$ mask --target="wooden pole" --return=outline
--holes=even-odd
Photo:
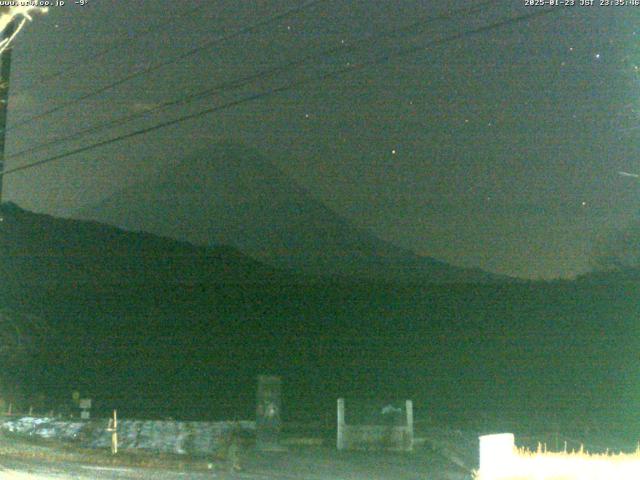
[[[114,409],[113,413],[113,417],[109,421],[107,431],[112,433],[111,441],[111,451],[113,455],[117,454],[118,450],[117,422],[117,410]]]
[[[0,56],[0,172],[5,171],[4,159],[5,153],[8,99],[11,67],[11,57],[12,47],[8,46]],[[16,25],[15,20],[8,25],[3,33],[2,38],[6,39],[11,37],[15,31]],[[0,176],[0,204],[2,201],[2,192],[3,176]]]
[[[344,450],[344,441],[345,419],[345,401],[342,397],[337,400],[337,450]]]
[[[113,454],[117,454],[118,449],[118,445],[117,424],[117,412],[118,411],[114,410],[113,415],[113,424],[114,426],[112,436],[112,452]]]

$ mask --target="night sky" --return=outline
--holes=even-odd
[[[456,264],[529,278],[572,277],[588,269],[593,244],[638,216],[640,181],[617,172],[640,172],[640,6],[555,7],[553,13],[444,43],[434,41],[545,8],[524,6],[524,0],[490,2],[472,14],[406,28],[419,20],[472,6],[469,2],[412,0],[326,0],[251,32],[203,48],[199,52],[91,98],[33,121],[29,118],[122,78],[305,3],[292,0],[174,2],[163,0],[147,2],[89,0],[85,6],[55,7],[26,27],[17,40],[13,55],[7,155],[8,169],[294,81],[304,81],[298,87],[144,135],[5,177],[5,200],[34,211],[67,216],[167,167],[171,160],[225,139],[242,143],[261,152],[318,199],[355,224],[394,244]],[[344,51],[235,89],[35,153],[11,158],[12,154],[83,128],[123,116],[326,49],[343,46]],[[355,68],[329,79],[321,75],[349,65]],[[387,60],[364,68],[356,66],[386,56]],[[410,54],[399,53],[409,48],[433,44]],[[399,29],[396,35],[382,36],[391,29]]]

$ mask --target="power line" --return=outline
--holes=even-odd
[[[178,124],[239,105],[264,98],[293,89],[310,82],[310,80],[296,81],[217,106],[148,127],[82,147],[41,160],[0,172],[0,177],[22,171],[98,148],[152,132],[170,126]],[[395,53],[396,56],[403,56],[412,54],[422,50],[452,42],[463,38],[488,32],[508,25],[522,23],[566,7],[555,7],[517,16],[488,25],[433,41],[425,45],[406,48]],[[356,64],[321,75],[317,80],[324,80],[336,77],[342,74],[365,68],[369,66],[390,61],[393,57],[389,55],[383,55],[375,59]]]
[[[185,59],[194,55],[215,44],[229,40],[245,34],[269,24],[283,19],[327,0],[310,0],[299,6],[292,8],[279,14],[274,15],[231,33],[208,41],[181,54],[168,60],[152,65],[144,69],[135,72],[93,91],[71,100],[62,103],[55,107],[17,122],[4,131],[12,130],[19,126],[38,120],[76,104],[106,92],[134,79],[148,74]]]
[[[70,141],[79,139],[89,134],[95,133],[107,128],[121,126],[142,117],[179,105],[188,104],[203,98],[220,93],[224,90],[238,88],[255,80],[259,80],[283,71],[303,65],[308,62],[338,53],[342,54],[354,51],[363,43],[399,34],[406,30],[441,20],[449,20],[461,16],[481,12],[487,5],[495,4],[495,0],[485,0],[470,7],[466,7],[447,13],[435,16],[430,16],[418,20],[408,25],[395,28],[379,34],[371,34],[345,45],[336,46],[292,60],[283,64],[263,70],[236,80],[223,82],[195,93],[165,102],[143,111],[124,116],[76,131],[70,134],[47,141],[20,151],[6,157],[8,159],[15,158],[40,151]]]
[[[86,56],[79,61],[48,74],[43,75],[29,82],[29,85],[38,84],[40,85],[63,75],[68,72],[84,67],[89,63],[93,63],[97,60],[109,54],[122,48],[122,46],[128,44],[133,40],[137,40],[151,33],[175,22],[176,18],[191,17],[207,5],[205,3],[185,12],[179,13],[169,19],[147,28],[134,33],[125,39],[114,42],[112,46]]]
[[[6,175],[34,167],[117,142],[145,134],[209,114],[245,103],[263,98],[292,89],[310,82],[310,80],[301,80],[255,94],[214,107],[145,128],[109,139],[92,144],[41,160],[0,172],[0,176]],[[435,46],[451,42],[465,37],[479,34],[511,24],[520,23],[550,13],[556,9],[546,9],[500,21],[492,24],[431,42],[426,45],[413,47],[398,51],[396,55],[401,56],[408,55]],[[347,72],[358,70],[376,64],[386,62],[393,58],[389,55],[384,55],[373,60],[352,65],[320,76],[320,80],[332,78]]]

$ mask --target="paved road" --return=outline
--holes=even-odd
[[[467,473],[436,456],[418,452],[410,455],[402,454],[362,452],[340,453],[332,449],[315,448],[311,449],[294,449],[279,453],[266,453],[252,452],[242,459],[243,471],[230,473],[220,467],[199,471],[174,471],[124,467],[100,467],[70,463],[47,464],[41,461],[27,460],[0,459],[0,480],[58,480],[62,479],[95,480],[136,480],[141,479],[164,480],[273,480],[464,480],[471,478]]]
[[[151,469],[122,467],[98,467],[94,466],[62,463],[54,464],[45,464],[28,461],[4,461],[0,471],[0,480],[64,480],[68,479],[81,480],[136,480],[143,479],[166,480],[209,480],[213,478],[222,479],[258,479],[262,477],[230,475],[226,473],[218,472],[179,472],[155,470]]]

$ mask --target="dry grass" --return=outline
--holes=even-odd
[[[500,472],[482,473],[477,471],[473,477],[477,480],[636,480],[640,479],[640,449],[631,454],[617,453],[590,454],[582,449],[572,452],[547,452],[539,448],[536,452],[525,449],[516,449],[511,458],[505,458],[499,467]]]

